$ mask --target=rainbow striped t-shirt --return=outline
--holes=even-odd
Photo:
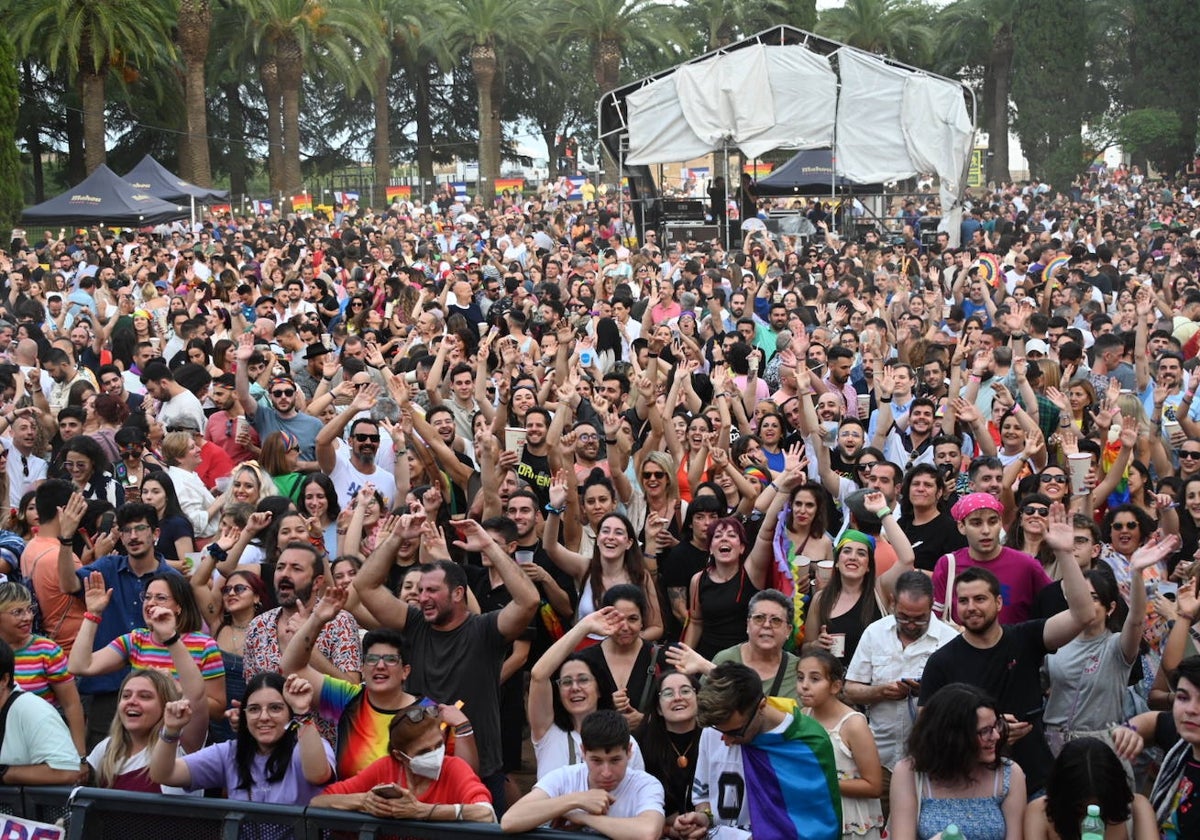
[[[321,718],[337,722],[336,767],[338,779],[346,779],[360,772],[376,760],[388,754],[389,746],[389,726],[397,709],[386,710],[377,708],[371,703],[363,686],[325,675],[319,699],[319,713]],[[418,701],[418,705],[430,705],[431,701],[424,697]]]
[[[15,681],[22,690],[37,695],[57,708],[61,708],[53,689],[54,684],[65,684],[72,683],[74,678],[68,671],[66,655],[61,647],[51,639],[34,634],[27,644],[14,652],[15,662]]]
[[[174,667],[170,652],[155,641],[150,630],[140,627],[111,641],[107,648],[117,652],[127,659],[133,669],[155,669],[169,672],[174,678],[179,679]],[[224,677],[225,671],[219,648],[213,638],[205,634],[192,632],[181,635],[182,641],[206,680]]]

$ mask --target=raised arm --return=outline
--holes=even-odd
[[[512,597],[511,601],[501,609],[498,618],[498,630],[510,642],[514,641],[524,632],[540,603],[540,596],[536,587],[512,557],[476,521],[468,519],[455,524],[463,538],[454,542],[456,546],[468,552],[486,553],[491,560],[493,566]]]
[[[1068,516],[1062,504],[1054,501],[1050,509],[1044,542],[1054,553],[1059,569],[1063,572],[1062,587],[1069,609],[1053,616],[1046,621],[1043,632],[1043,643],[1048,650],[1054,651],[1066,644],[1078,635],[1092,614],[1093,602],[1081,569],[1073,556],[1073,530]]]
[[[236,396],[247,417],[253,419],[258,409],[258,404],[250,394],[248,370],[249,360],[254,353],[253,334],[247,333],[239,336],[236,354],[236,361],[235,382]]]
[[[1175,535],[1160,536],[1156,533],[1143,545],[1136,550],[1131,558],[1131,579],[1129,611],[1121,631],[1121,646],[1125,662],[1132,663],[1138,654],[1143,632],[1147,609],[1147,596],[1144,575],[1147,570],[1165,563],[1166,558],[1178,550],[1180,545],[1180,538]]]
[[[536,661],[531,670],[527,709],[531,735],[534,741],[540,740],[554,723],[553,685],[552,678],[562,664],[590,634],[605,636],[611,635],[619,630],[620,616],[615,607],[605,607],[583,617],[559,639]]]
[[[385,626],[404,631],[408,615],[408,604],[388,590],[385,583],[388,572],[395,560],[402,539],[418,539],[426,517],[423,510],[398,517],[390,516],[380,528],[376,547],[354,578],[353,586],[364,606]]]

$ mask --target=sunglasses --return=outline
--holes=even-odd
[[[867,463],[861,463],[856,465],[855,469],[859,471],[864,471],[869,472],[873,469],[877,462],[869,462]]]
[[[642,479],[663,479],[666,477],[666,473],[661,471],[643,471],[641,474]]]
[[[271,395],[277,398],[288,397],[292,397],[295,393],[295,389],[276,389],[271,391]]]
[[[1067,484],[1069,478],[1065,475],[1048,474],[1044,474],[1039,477],[1040,483],[1045,484],[1052,483]]]
[[[1026,515],[1047,517],[1049,513],[1049,507],[1038,505],[1026,505],[1021,508],[1022,514]]]
[[[382,437],[378,434],[373,434],[357,433],[353,435],[356,442],[361,443],[373,442],[378,443]]]
[[[1114,531],[1129,530],[1130,532],[1139,528],[1138,522],[1113,522],[1110,527]]]
[[[249,586],[245,584],[234,584],[236,585],[222,587],[220,591],[223,597],[232,594],[241,595],[251,590]]]
[[[1181,450],[1177,453],[1180,459],[1195,460],[1200,460],[1200,451]]]

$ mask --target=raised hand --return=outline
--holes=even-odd
[[[103,575],[97,571],[92,571],[84,582],[84,598],[87,611],[99,615],[104,612],[111,600],[112,594],[112,589],[106,587]]]
[[[665,658],[670,667],[687,675],[705,674],[711,664],[692,648],[683,643],[667,646],[665,653]]]
[[[251,514],[243,531],[252,537],[260,533],[268,527],[273,520],[273,514],[264,511]]]
[[[1122,417],[1122,424],[1120,436],[1120,442],[1123,447],[1129,449],[1133,449],[1137,444],[1139,436],[1139,429],[1136,421],[1132,416],[1126,415]]]
[[[181,699],[167,702],[164,706],[162,720],[163,727],[178,731],[183,729],[192,718],[193,712],[189,699]]]
[[[254,336],[250,333],[245,333],[238,337],[238,345],[235,354],[235,359],[240,362],[247,363],[254,352]]]
[[[619,630],[622,619],[619,611],[614,607],[609,606],[596,611],[580,619],[580,623],[584,624],[590,634],[608,637],[613,635]]]
[[[864,507],[868,512],[878,515],[880,511],[885,510],[888,506],[887,501],[882,492],[877,491],[873,491],[864,495],[862,502]]]
[[[1043,540],[1052,551],[1069,553],[1073,551],[1074,532],[1071,526],[1071,520],[1062,503],[1055,501],[1050,506],[1046,526],[1046,532]]]
[[[469,552],[477,552],[481,553],[491,546],[496,544],[494,540],[482,527],[479,522],[471,519],[466,519],[455,522],[455,527],[463,538],[454,542],[455,546]]]
[[[326,587],[320,598],[316,602],[313,609],[313,613],[318,619],[322,625],[328,624],[344,609],[349,596],[348,588],[344,586],[335,585]]]
[[[65,505],[58,508],[60,533],[70,535],[76,532],[87,510],[87,505],[81,493],[73,492]]]
[[[294,715],[305,715],[311,710],[315,698],[311,683],[306,679],[297,674],[291,674],[286,677],[283,693],[284,700],[291,709]]]
[[[175,613],[170,609],[164,606],[152,606],[148,612],[147,617],[149,626],[157,640],[161,643],[175,635],[177,631],[177,619]]]
[[[358,390],[351,401],[349,409],[355,412],[370,410],[376,403],[381,391],[380,386],[373,382]]]
[[[444,530],[437,526],[435,522],[427,520],[422,529],[422,544],[426,552],[426,557],[428,561],[439,560],[451,560]]]
[[[1148,569],[1164,564],[1167,557],[1178,551],[1181,541],[1179,536],[1174,534],[1165,535],[1159,530],[1145,543],[1134,552],[1130,559],[1131,569],[1136,572],[1143,572]]]
[[[552,479],[549,489],[549,501],[551,506],[555,508],[561,508],[566,506],[568,498],[568,490],[565,473],[560,469],[555,474]]]

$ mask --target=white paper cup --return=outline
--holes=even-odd
[[[832,575],[835,563],[831,560],[822,560],[817,563],[817,580],[819,584],[824,585],[828,583]]]
[[[811,559],[802,555],[798,555],[793,560],[792,565],[792,569],[794,577],[793,585],[802,591],[806,590],[810,583],[811,579]]]
[[[1181,431],[1181,424],[1177,421],[1172,421],[1164,420],[1162,423],[1162,431],[1164,436],[1169,440],[1175,434]]]
[[[832,639],[832,643],[829,650],[830,654],[836,658],[841,658],[845,655],[846,649],[846,634],[830,634]]]
[[[1068,462],[1072,486],[1074,495],[1086,495],[1088,491],[1086,485],[1088,473],[1091,467],[1092,457],[1090,453],[1074,453],[1068,455]]]

